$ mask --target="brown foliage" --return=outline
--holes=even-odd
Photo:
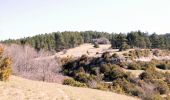
[[[4,56],[3,51],[4,53],[4,49],[1,45],[0,47],[0,79],[1,81],[5,81],[9,79],[9,77],[11,74],[12,73],[11,66],[12,63],[11,58]]]

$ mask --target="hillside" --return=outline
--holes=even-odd
[[[91,57],[98,57],[102,55],[102,53],[106,52],[115,53],[122,54],[126,52],[126,53],[130,50],[120,52],[119,51],[118,49],[111,49],[111,44],[109,44],[99,45],[99,48],[94,48],[93,46],[95,45],[87,43],[85,44],[83,44],[77,47],[65,50],[65,52],[63,51],[56,53],[57,58],[58,57],[62,57],[60,58],[69,56],[76,57],[80,57],[84,54],[85,54]],[[129,49],[131,50],[133,49]],[[99,54],[96,54],[97,53]]]
[[[0,92],[1,90],[0,96],[0,100],[137,100],[137,98],[135,98],[123,95],[110,92],[103,91],[92,89],[67,86],[55,83],[49,83],[34,81],[25,79],[15,76],[11,76],[9,81],[7,82],[0,82]]]
[[[91,99],[98,100],[106,100],[112,98],[120,100],[121,99],[125,100],[127,99],[125,95],[115,94],[116,93],[127,94],[135,96],[143,99],[148,98],[153,100],[157,97],[161,98],[161,95],[164,95],[169,92],[169,73],[160,73],[169,71],[169,61],[160,61],[164,59],[169,60],[169,56],[163,56],[169,53],[159,50],[157,57],[154,53],[154,48],[152,51],[148,49],[131,49],[120,52],[118,49],[112,49],[110,44],[103,45],[99,45],[99,48],[94,48],[92,44],[86,44],[88,43],[70,49],[66,49],[60,52],[51,54],[47,52],[43,51],[38,52],[30,46],[23,46],[16,45],[6,46],[5,49],[10,56],[13,57],[13,71],[14,75],[29,79],[40,81],[51,82],[56,82],[60,83],[64,80],[65,76],[73,77],[73,81],[65,84],[67,85],[76,86],[84,84],[88,87],[98,89],[111,91],[112,92],[101,91],[92,89],[84,88],[80,88],[65,86],[55,83],[47,83],[31,81],[12,76],[9,82],[5,83],[1,82],[2,93],[0,96],[0,100],[12,100],[15,96],[15,100],[26,100],[24,99],[33,100],[57,100],[80,100],[87,100]],[[154,86],[152,92],[148,92],[151,90],[144,90],[149,86]],[[151,60],[156,57],[158,58],[162,57],[159,59]],[[120,59],[125,63],[120,63],[119,60]],[[148,84],[147,81],[152,82],[152,84]],[[159,69],[158,64],[160,67],[160,63],[162,69]],[[61,65],[59,64],[65,62],[65,64]],[[70,59],[70,63],[66,61]],[[145,75],[141,77],[138,75]],[[23,56],[17,56],[21,54]],[[150,77],[144,77],[148,75]],[[151,77],[155,75],[157,77]],[[119,83],[119,86],[115,85]],[[154,89],[160,89],[157,91]],[[156,92],[159,95],[155,95]],[[152,93],[148,95],[148,93]],[[132,72],[130,73],[126,72]]]

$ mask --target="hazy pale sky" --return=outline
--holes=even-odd
[[[47,33],[57,31],[78,31],[93,30],[111,32],[126,32],[138,30],[158,33],[158,34],[170,32],[170,0],[0,0],[0,39],[17,38],[27,36],[31,36],[36,34]]]

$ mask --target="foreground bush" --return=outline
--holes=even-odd
[[[78,87],[87,87],[86,84],[82,83],[79,82],[74,80],[75,79],[70,78],[69,79],[65,79],[63,82],[64,85],[68,85]]]
[[[8,79],[12,72],[11,68],[11,64],[12,62],[10,58],[6,57],[4,57],[3,52],[4,52],[3,47],[0,46],[0,79],[1,81],[5,81],[8,80]]]

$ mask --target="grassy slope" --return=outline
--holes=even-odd
[[[69,56],[78,57],[79,57],[84,54],[85,54],[91,57],[96,57],[101,56],[102,53],[107,51],[113,53],[123,54],[124,53],[129,51],[117,52],[120,50],[116,49],[111,49],[111,45],[110,44],[100,45],[99,44],[99,48],[94,48],[92,44],[83,44],[79,46],[74,48],[68,49],[66,53],[63,53],[63,51],[57,53],[56,56],[58,57],[62,57],[60,58]],[[87,50],[89,53],[90,54],[87,54]],[[95,54],[98,52],[100,54]]]
[[[0,82],[0,100],[136,100],[137,98],[130,97],[125,95],[118,94],[110,92],[103,91],[92,89],[84,88],[80,88],[76,87],[66,86],[54,83],[48,83],[35,81],[29,80],[14,76],[11,76],[9,81],[7,82]]]

